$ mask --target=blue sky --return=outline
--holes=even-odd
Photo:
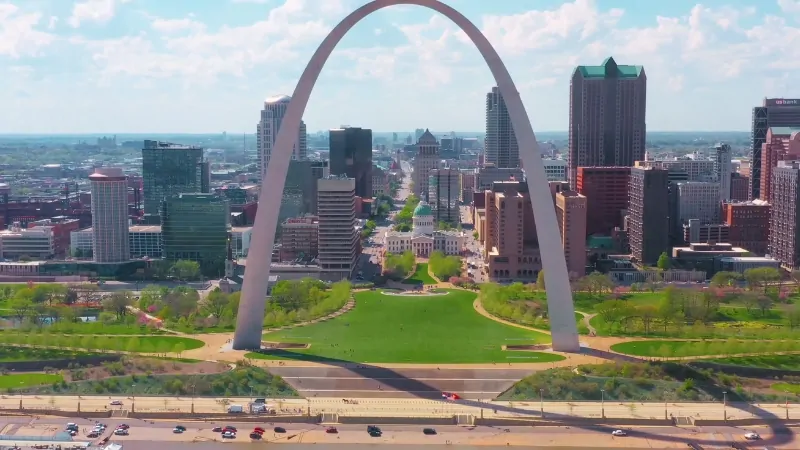
[[[254,132],[264,97],[290,93],[315,48],[336,23],[365,0],[0,0],[0,133],[179,132]],[[590,0],[445,0],[477,24],[502,56],[523,98],[535,131],[567,130],[570,73],[577,64],[598,64],[610,54],[621,64],[643,65],[648,78],[648,130],[748,130],[751,107],[766,97],[800,98],[800,0],[708,0],[701,4],[694,1]],[[347,124],[382,131],[398,131],[424,127],[442,131],[481,131],[484,126],[484,96],[494,83],[478,52],[448,20],[420,7],[398,6],[379,11],[358,24],[339,45],[322,72],[304,117],[311,131]]]

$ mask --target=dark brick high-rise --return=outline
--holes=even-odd
[[[647,265],[655,265],[661,253],[669,251],[669,243],[668,170],[637,168],[631,168],[629,191],[628,221],[629,225],[628,232],[632,256],[635,261]]]
[[[355,127],[348,127],[329,130],[330,170],[330,175],[345,175],[350,178],[354,178],[356,185],[356,196],[364,198],[372,198],[372,130]]]
[[[647,80],[643,66],[617,65],[613,58],[608,57],[601,66],[578,66],[573,73],[570,84],[570,106],[568,176],[571,188],[576,190],[577,178],[577,168],[587,166],[623,166],[632,167],[635,161],[644,159],[646,131],[645,117]]]
[[[630,167],[579,167],[577,173],[577,192],[587,198],[587,225],[586,230],[587,236],[594,235],[610,236],[615,227],[623,227],[623,213],[628,207],[628,195]]]

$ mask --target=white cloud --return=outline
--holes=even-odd
[[[186,31],[197,32],[205,29],[205,25],[202,23],[190,18],[178,19],[169,19],[155,18],[151,24],[152,29],[165,34],[172,33],[176,33]]]
[[[331,28],[326,19],[342,8],[339,0],[326,0],[326,8],[310,8],[310,0],[286,0],[284,4],[269,11],[268,16],[249,25],[234,27],[224,26],[215,31],[209,31],[192,19],[171,20],[155,19],[151,25],[160,31],[177,30],[192,30],[190,35],[166,36],[159,42],[150,41],[146,36],[130,36],[118,39],[96,40],[77,38],[72,41],[86,47],[93,53],[93,59],[105,76],[125,75],[167,78],[174,76],[183,76],[194,82],[210,82],[220,75],[244,76],[246,71],[259,64],[283,64],[296,58],[298,48],[321,41]]]
[[[56,26],[59,20],[59,18],[55,16],[51,16],[49,19],[48,23],[48,27],[46,27],[50,30],[53,30]]]
[[[796,14],[800,15],[800,0],[778,0],[778,4],[781,10],[786,13],[792,14]]]
[[[0,3],[0,56],[8,56],[12,58],[19,58],[23,56],[34,56],[40,54],[42,49],[56,40],[54,35],[36,29],[43,16],[37,12],[23,12],[17,7],[9,3]]]
[[[85,1],[75,3],[72,10],[72,13],[68,21],[71,26],[77,28],[84,22],[106,23],[115,16],[117,3],[126,3],[131,0],[83,0]]]
[[[249,3],[250,4],[267,4],[272,2],[274,0],[230,0],[232,3],[245,4]]]
[[[676,75],[671,77],[670,77],[668,81],[668,85],[669,89],[675,92],[681,92],[684,88],[685,77],[682,75]]]

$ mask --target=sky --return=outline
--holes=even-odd
[[[337,22],[367,0],[0,0],[0,133],[254,133],[265,97],[290,94],[314,51]],[[609,55],[619,64],[643,65],[648,78],[647,123],[649,131],[747,131],[752,108],[766,97],[800,98],[800,0],[707,0],[702,4],[689,0],[444,0],[478,26],[501,56],[514,80],[536,131],[562,131],[568,128],[569,79],[576,65],[598,65]],[[482,131],[485,126],[485,95],[495,83],[479,52],[456,26],[443,16],[420,6],[406,5],[382,9],[358,23],[339,44],[322,71],[303,116],[310,132],[349,124],[386,132],[429,128],[440,131]]]

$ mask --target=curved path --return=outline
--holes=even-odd
[[[589,332],[590,337],[593,337],[597,335],[596,329],[591,325],[590,320],[598,314],[590,314],[580,311],[575,312],[583,316],[583,320],[582,321],[587,328]]]

